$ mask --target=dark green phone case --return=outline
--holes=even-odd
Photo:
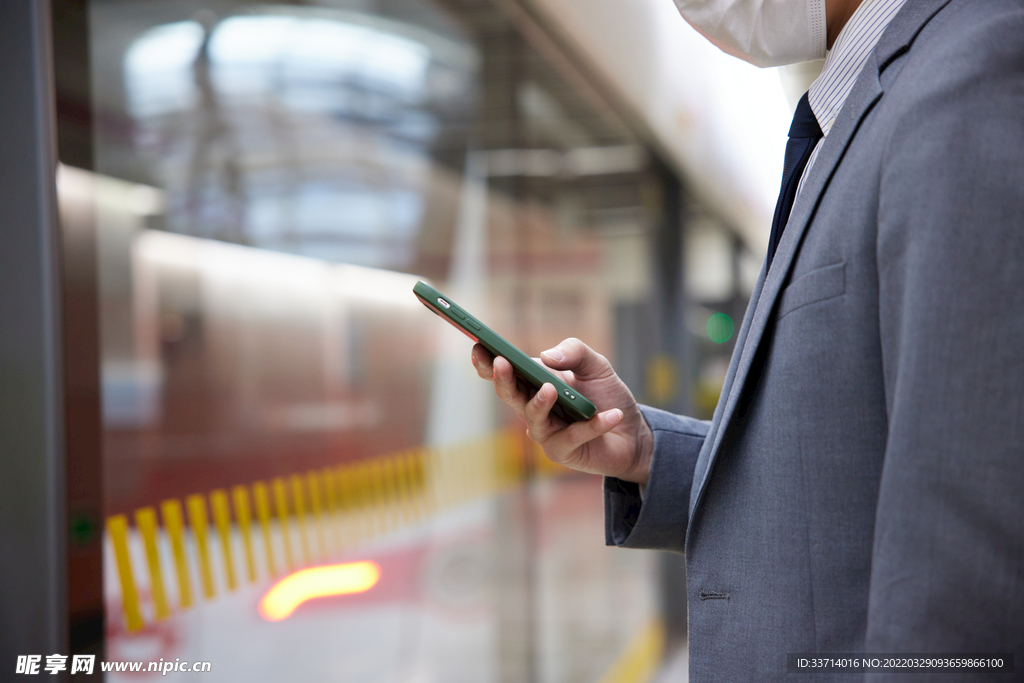
[[[511,363],[517,376],[537,389],[545,383],[551,383],[558,392],[558,399],[551,412],[567,423],[591,419],[596,413],[596,408],[591,402],[549,371],[453,302],[450,298],[420,280],[413,288],[414,293],[430,310],[455,326],[472,339],[482,345],[495,356],[502,356]]]

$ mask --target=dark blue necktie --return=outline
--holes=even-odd
[[[767,269],[771,264],[792,208],[801,177],[816,144],[824,136],[809,104],[808,96],[805,92],[798,104],[792,122],[785,154],[782,184],[774,214],[767,254]]]

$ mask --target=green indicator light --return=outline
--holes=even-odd
[[[70,539],[74,545],[84,545],[91,542],[96,538],[99,526],[95,517],[88,513],[82,513],[74,514],[70,521]]]
[[[711,315],[706,324],[706,332],[709,339],[715,343],[721,344],[730,340],[735,329],[733,320],[725,313],[718,312]]]

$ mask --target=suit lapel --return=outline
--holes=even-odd
[[[695,486],[690,498],[691,520],[699,505],[725,432],[732,422],[759,347],[770,324],[775,305],[797,254],[802,239],[813,219],[823,194],[864,118],[883,94],[878,75],[895,57],[905,52],[923,27],[949,0],[908,0],[884,33],[872,54],[865,63],[861,73],[822,146],[817,158],[794,205],[769,272],[765,275],[763,268],[737,339],[737,343],[712,425],[696,464]]]

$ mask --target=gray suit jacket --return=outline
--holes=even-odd
[[[606,480],[607,542],[626,547],[683,550],[687,555],[691,681],[771,681],[785,679],[788,653],[1015,653],[1017,674],[799,675],[797,681],[1014,680],[1024,679],[1024,0],[909,0],[880,40],[825,141],[790,218],[771,269],[756,285],[713,421],[707,423],[644,408],[655,437],[654,467],[642,505],[635,484]]]

